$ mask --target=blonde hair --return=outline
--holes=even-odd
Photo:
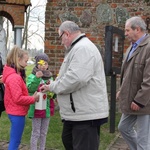
[[[15,45],[8,54],[7,57],[6,62],[8,66],[13,67],[15,68],[18,73],[21,69],[23,69],[19,64],[19,58],[22,59],[24,55],[28,55],[28,52],[24,50],[23,50],[17,46]]]

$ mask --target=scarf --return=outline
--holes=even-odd
[[[43,71],[39,69],[35,66],[32,71],[33,72],[31,73],[35,75],[37,71],[42,71],[43,75],[42,79],[44,80],[48,80],[51,76],[52,78],[52,74],[49,69]]]

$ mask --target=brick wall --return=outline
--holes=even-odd
[[[0,15],[5,17],[10,20],[10,23],[11,21],[13,27],[16,26],[24,26],[24,14],[26,10],[27,6],[23,4],[16,4],[16,3],[11,1],[11,0],[8,1],[10,2],[1,1],[0,4]]]
[[[147,16],[150,16],[150,4],[144,3],[144,0],[56,0],[48,0],[47,7],[46,5],[45,35],[45,51],[49,56],[51,60],[50,67],[55,76],[58,73],[59,69],[64,57],[64,47],[62,46],[58,37],[58,28],[61,23],[60,15],[64,14],[65,12],[69,12],[74,15],[76,15],[74,19],[81,28],[83,32],[85,32],[88,38],[92,40],[99,48],[102,54],[104,54],[105,48],[105,41],[104,43],[105,35],[105,26],[108,25],[112,25],[118,27],[122,29],[124,28],[124,24],[118,24],[116,18],[116,13],[115,15],[116,8],[121,7],[125,8],[129,14],[129,17],[137,15],[142,16],[143,19],[146,19]],[[98,22],[97,20],[97,16],[96,11],[97,9],[100,4],[108,4],[110,7],[112,11],[112,20],[108,22]],[[83,11],[85,11],[91,15],[91,21],[89,17],[88,20],[84,19],[86,13],[83,14]],[[125,40],[125,44],[124,49],[128,48],[129,43]],[[81,21],[82,18],[82,23]],[[85,25],[84,23],[85,20]]]

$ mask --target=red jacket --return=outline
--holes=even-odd
[[[28,93],[28,91],[26,85],[23,80],[21,76],[20,75],[16,73],[15,69],[14,69],[10,67],[5,65],[3,72],[3,80],[5,87],[4,103],[5,105],[7,115],[8,114],[21,116],[25,116],[27,114],[29,107],[29,105],[34,103],[35,101],[33,96],[29,96]]]

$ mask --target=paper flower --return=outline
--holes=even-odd
[[[43,100],[46,100],[47,96],[45,93],[43,96]]]

